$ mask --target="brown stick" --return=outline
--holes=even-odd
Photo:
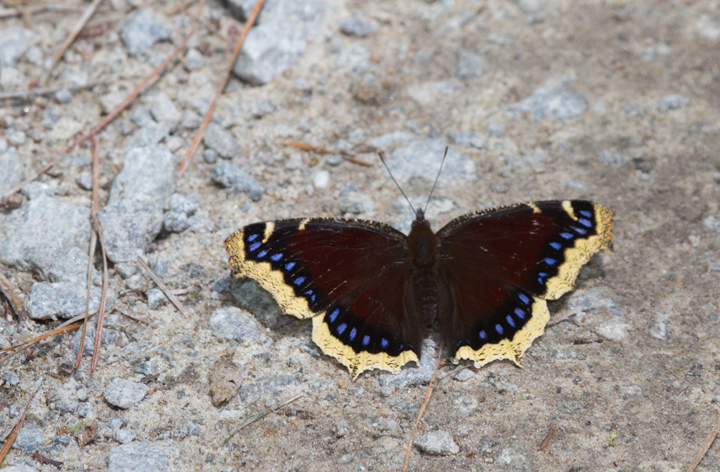
[[[41,80],[41,84],[45,85],[48,81],[54,69],[62,58],[67,50],[84,27],[88,21],[94,14],[102,0],[94,0],[85,10],[83,14],[76,24],[74,28],[70,33],[54,57],[52,65]]]
[[[74,13],[82,12],[82,9],[78,7],[56,4],[46,4],[31,6],[24,10],[20,10],[15,8],[0,9],[0,19],[9,18],[17,16],[26,16],[47,11]]]
[[[20,347],[35,343],[44,339],[48,337],[57,335],[67,331],[71,331],[78,328],[83,325],[80,323],[75,324],[64,324],[59,326],[59,327],[31,339],[4,349],[0,350],[0,354],[4,354]],[[77,317],[73,318],[73,320],[78,321],[82,319],[82,315]],[[95,316],[94,312],[91,316]]]
[[[33,399],[42,386],[42,380],[28,400],[22,414],[17,423],[15,427],[9,435],[5,444],[0,451],[0,464],[2,463],[14,442],[24,422],[25,417],[31,403]]]
[[[93,260],[94,260],[97,243],[97,233],[93,224],[91,227],[91,237],[88,257],[87,294],[85,315],[79,347],[77,359],[75,365],[76,370],[79,367],[82,357],[87,326],[91,296],[92,278]],[[99,167],[96,162],[97,154],[96,138],[92,137],[91,143],[93,171],[92,194],[91,216],[97,212],[98,204],[98,195]]]
[[[434,383],[438,369],[440,365],[444,346],[444,340],[440,346],[438,353],[438,357],[434,371],[427,389],[425,397],[420,409],[411,433],[403,465],[402,472],[407,472],[408,467],[413,444],[417,428],[421,420],[425,410],[429,402],[434,387]]]
[[[686,472],[693,472],[700,463],[707,452],[713,443],[716,437],[720,431],[720,412],[716,411],[717,420],[715,428],[709,433],[701,447],[690,466],[686,470]]]
[[[545,449],[553,436],[556,429],[556,425],[553,424],[546,435],[540,446],[541,451]]]
[[[178,169],[178,176],[182,174],[190,163],[198,147],[204,133],[213,115],[218,99],[222,94],[224,90],[232,72],[233,66],[241,49],[245,39],[254,23],[265,0],[257,0],[253,9],[248,17],[243,30],[236,43],[231,60],[227,68],[223,79],[220,86],[217,91],[189,148],[186,155]]]
[[[181,314],[188,316],[185,308],[179,300],[175,296],[163,281],[154,273],[145,260],[144,260],[138,255],[137,259],[143,267],[148,273],[168,299],[172,302]]]
[[[18,297],[8,279],[0,272],[0,291],[9,304],[12,310],[18,318],[18,322],[25,322],[28,318],[27,313],[24,308],[22,301]]]
[[[197,0],[186,0],[180,4],[170,10],[166,15],[168,16],[172,16],[185,10]]]
[[[97,196],[99,176],[99,160],[97,146],[97,139],[93,136],[91,143],[93,166],[93,205],[91,213],[94,227],[100,241],[103,261],[103,281],[101,297],[98,312],[98,319],[96,325],[96,329],[94,347],[91,368],[91,373],[94,373],[99,355],[99,350],[101,342],[101,335],[105,312],[108,282],[108,267],[103,234],[97,216],[98,207],[97,200]]]
[[[108,82],[105,80],[100,80],[87,83],[88,84],[63,87],[56,87],[38,88],[20,91],[0,93],[0,100],[9,100],[18,99],[16,100],[30,99],[39,95],[49,95],[65,88],[71,91],[77,91],[91,88]]]
[[[193,30],[172,53],[167,58],[136,86],[130,94],[126,96],[122,103],[113,109],[107,116],[91,129],[75,136],[68,145],[57,154],[53,158],[31,177],[12,189],[0,198],[10,195],[19,191],[26,184],[33,181],[53,166],[60,157],[70,152],[73,148],[87,140],[96,134],[119,115],[137,96],[148,88],[165,68],[185,47],[187,42],[194,33]]]
[[[325,148],[313,146],[308,144],[290,140],[286,140],[281,142],[281,144],[287,146],[309,151],[316,152],[323,154],[336,154],[331,151]],[[351,154],[345,151],[339,151],[339,154],[346,160],[358,164],[365,166],[372,167],[374,164],[358,159]]]

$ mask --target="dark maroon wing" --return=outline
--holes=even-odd
[[[252,224],[234,233],[226,242],[234,277],[252,277],[275,297],[284,312],[302,318],[313,317],[313,339],[325,353],[335,357],[348,367],[354,377],[364,370],[376,368],[397,371],[407,362],[418,359],[423,335],[421,324],[412,320],[414,314],[408,311],[405,300],[410,282],[410,271],[403,247],[405,236],[391,227],[373,221],[328,219],[294,219]]]
[[[437,233],[440,243],[439,292],[440,325],[449,344],[456,350],[455,359],[472,359],[478,367],[495,359],[508,358],[518,363],[523,353],[543,331],[549,317],[546,300],[558,298],[572,288],[580,269],[598,249],[612,247],[612,212],[589,201],[573,201],[551,201],[522,204],[465,215],[451,222]]]

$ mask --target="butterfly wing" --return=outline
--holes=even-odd
[[[294,219],[252,224],[239,230],[228,238],[225,244],[230,257],[230,264],[235,277],[251,277],[273,295],[284,312],[300,318],[313,318],[313,340],[325,353],[334,357],[349,368],[354,378],[365,370],[377,368],[398,372],[405,363],[418,360],[423,336],[421,323],[413,322],[412,304],[405,303],[410,282],[410,271],[403,246],[405,235],[388,226],[370,220],[310,219]]]
[[[451,222],[437,233],[440,240],[439,299],[440,326],[455,352],[455,361],[470,359],[478,367],[496,359],[507,358],[519,364],[520,357],[536,337],[542,334],[549,317],[546,300],[557,299],[572,288],[581,267],[600,249],[612,247],[612,212],[601,206],[585,200],[536,202],[483,211],[462,216]]]

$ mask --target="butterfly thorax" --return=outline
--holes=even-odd
[[[438,241],[437,237],[430,227],[430,225],[424,218],[424,214],[422,210],[418,210],[416,219],[412,224],[412,228],[410,233],[407,238],[407,244],[406,248],[410,261],[414,268],[419,269],[435,269],[438,258]]]
[[[423,210],[418,210],[416,219],[413,223],[411,231],[406,240],[406,249],[412,269],[412,276],[415,289],[415,305],[422,314],[426,324],[432,324],[436,317],[437,313],[438,294],[437,281],[438,249],[438,238],[431,229],[429,224],[424,218]]]

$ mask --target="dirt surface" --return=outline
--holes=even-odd
[[[64,470],[119,470],[120,439],[156,443],[167,464],[151,470],[400,470],[414,420],[425,395],[427,380],[400,388],[381,385],[384,373],[366,373],[353,383],[344,367],[311,347],[311,323],[284,317],[246,341],[218,339],[208,324],[216,309],[234,304],[230,294],[212,285],[230,274],[223,240],[239,227],[255,221],[307,216],[348,216],[377,219],[405,229],[413,216],[375,156],[371,139],[399,131],[412,135],[380,146],[389,153],[412,142],[439,139],[476,163],[475,177],[441,177],[429,218],[436,229],[458,215],[481,208],[530,200],[588,198],[615,212],[615,250],[598,254],[582,272],[576,290],[551,306],[551,325],[526,353],[521,369],[504,360],[464,375],[449,361],[438,370],[439,380],[417,435],[446,431],[460,450],[433,456],[414,447],[409,470],[684,471],[718,421],[720,394],[720,119],[720,10],[716,1],[420,1],[325,1],[321,25],[293,66],[259,87],[232,78],[214,116],[231,133],[240,152],[230,161],[250,174],[265,190],[258,201],[215,185],[202,145],[188,170],[174,183],[174,193],[193,195],[214,226],[213,231],[162,232],[145,250],[155,267],[167,263],[166,281],[189,309],[183,316],[169,303],[149,310],[146,295],[152,281],[133,291],[111,263],[110,286],[118,296],[110,326],[115,338],[101,348],[98,371],[89,373],[90,357],[84,357],[80,372],[69,376],[60,367],[64,347],[59,336],[2,359],[1,371],[17,374],[19,382],[0,385],[1,429],[6,434],[17,421],[10,408],[24,406],[37,375],[45,379],[26,420],[44,436],[32,450],[65,464]],[[89,127],[102,118],[102,97],[129,92],[196,24],[196,4],[185,13],[161,17],[172,31],[171,41],[158,42],[146,54],[129,57],[117,31],[136,12],[129,2],[104,2],[91,22],[101,33],[75,41],[48,85],[69,86],[74,73],[107,82],[61,103],[53,96],[0,103],[0,137],[22,128],[27,140],[14,144],[28,175],[67,141],[60,124]],[[163,91],[182,112],[193,109],[188,98],[219,82],[242,24],[212,0],[207,2],[193,47],[202,53],[202,68],[188,72],[181,61],[173,64],[144,97]],[[100,206],[106,205],[112,180],[122,168],[134,108],[145,105],[142,97],[100,134],[101,179]],[[0,20],[0,31],[19,25],[37,32],[43,58],[51,57],[80,14],[43,13]],[[65,157],[41,181],[54,189],[56,197],[88,206],[90,193],[76,184],[77,175],[90,170],[89,161],[78,167],[76,157],[90,155],[84,146]],[[557,100],[575,96],[575,112],[562,118],[511,109],[552,78],[562,78]],[[124,410],[108,404],[106,388],[117,377],[150,386],[146,397]],[[367,167],[283,146],[285,138],[353,153],[375,165]],[[14,321],[0,321],[6,339],[14,344],[58,325],[47,319],[17,327]],[[25,301],[42,274],[7,264],[1,270]],[[246,417],[299,393],[305,395],[238,432],[222,447],[222,442]],[[59,405],[66,385],[87,389],[88,415]],[[425,176],[402,183],[411,200],[424,201],[437,169],[429,166]],[[58,446],[57,437],[82,421],[97,427],[97,437],[86,445],[73,431],[68,444]],[[374,29],[365,38],[340,33],[340,21],[354,13]],[[42,471],[57,470],[14,448],[2,465],[25,464]],[[22,89],[44,69],[21,57],[15,67],[27,80],[14,88]],[[180,126],[170,134],[183,140],[173,153],[181,161],[196,131]],[[450,132],[470,130],[485,138],[482,146],[452,143]],[[720,447],[713,445],[697,471],[719,471]],[[246,113],[261,100],[273,100],[277,109],[257,119]],[[487,61],[468,75],[457,70],[468,53]],[[211,367],[223,357],[222,393],[209,383]],[[148,7],[162,16],[175,5],[156,1]],[[43,112],[56,108],[58,123],[43,126]],[[342,59],[355,50],[368,53],[366,62]],[[150,325],[119,315],[120,311],[149,319]],[[551,427],[556,432],[541,452],[540,446]],[[18,209],[0,212],[1,226]],[[156,367],[138,370],[137,364],[155,360]]]

